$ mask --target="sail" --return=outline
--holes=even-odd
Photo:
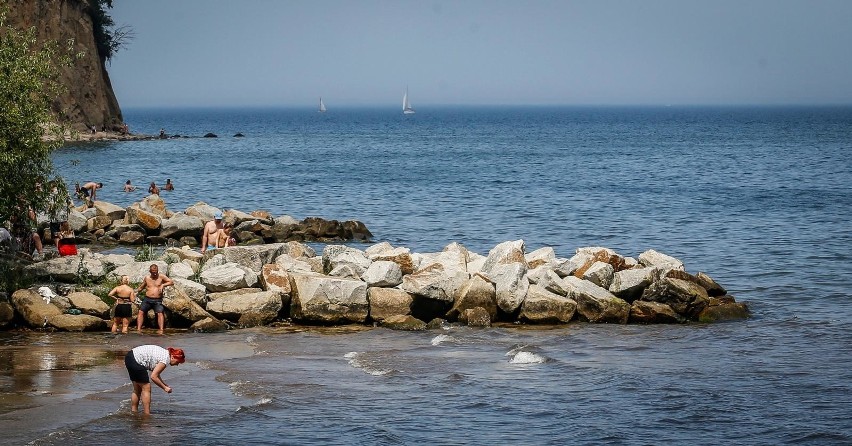
[[[411,105],[408,98],[408,88],[406,88],[403,99],[403,113],[406,114],[411,114],[415,113],[415,111]]]
[[[323,101],[321,97],[320,96],[319,112],[326,112],[326,108]]]

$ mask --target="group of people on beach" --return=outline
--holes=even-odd
[[[164,328],[164,314],[163,297],[164,287],[173,286],[174,282],[164,274],[160,274],[157,264],[152,264],[149,268],[149,273],[136,289],[129,286],[129,277],[125,275],[121,276],[120,283],[107,294],[115,300],[114,316],[111,331],[117,334],[121,322],[122,333],[128,333],[132,308],[131,304],[136,301],[136,293],[144,290],[145,296],[139,303],[139,309],[137,315],[137,331],[141,331],[145,316],[149,310],[153,309],[156,313],[158,329],[158,333],[162,335]]]

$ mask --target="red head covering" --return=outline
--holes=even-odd
[[[177,360],[177,363],[180,364],[185,362],[185,355],[183,349],[169,347],[168,349],[170,356]]]

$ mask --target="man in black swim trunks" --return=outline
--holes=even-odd
[[[149,269],[149,276],[146,276],[138,288],[138,292],[145,291],[145,296],[139,309],[137,320],[137,331],[141,331],[145,315],[152,308],[157,315],[158,329],[158,333],[162,335],[164,328],[164,308],[162,303],[163,297],[163,289],[167,286],[175,285],[173,281],[165,275],[159,273],[157,264],[152,264]]]

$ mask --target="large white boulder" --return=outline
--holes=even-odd
[[[374,261],[361,276],[361,280],[365,281],[369,287],[395,287],[401,283],[403,275],[402,270],[397,262],[383,261]]]
[[[239,326],[246,327],[266,325],[277,317],[282,307],[282,302],[279,293],[268,291],[230,296],[217,299],[207,304],[207,310],[215,316],[237,322]]]
[[[225,264],[217,266],[204,270],[200,275],[201,284],[205,286],[210,292],[232,291],[237,289],[250,287],[257,283],[257,275],[249,270],[234,263],[225,263]]]
[[[369,308],[366,283],[358,280],[331,277],[312,274],[291,273],[292,298],[291,303],[291,316],[297,320],[324,323],[343,323],[347,322],[364,323],[368,315]]]

